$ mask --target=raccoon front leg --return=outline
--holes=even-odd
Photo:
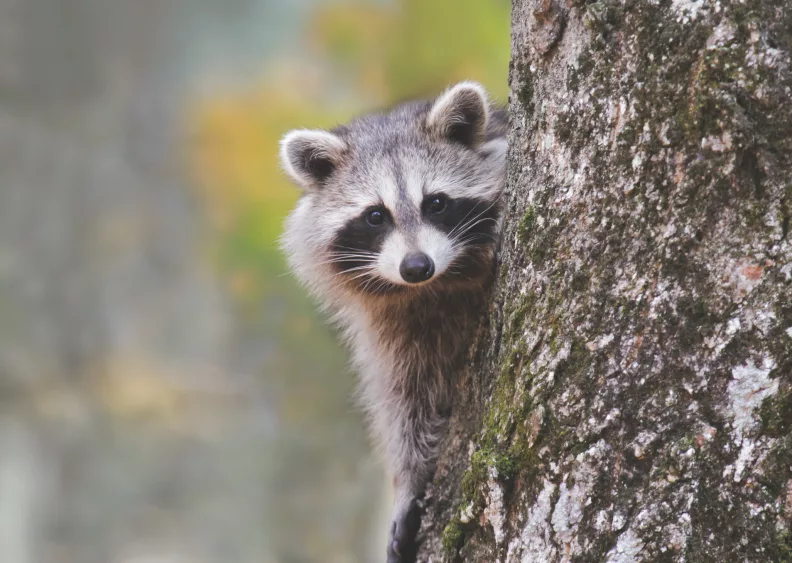
[[[438,447],[447,423],[447,416],[436,412],[427,412],[420,408],[402,410],[403,415],[391,418],[393,422],[388,439],[391,463],[394,475],[395,498],[387,554],[387,563],[413,563],[416,557],[417,547],[417,535],[420,525],[421,516],[418,501],[423,496],[426,485],[434,471]]]

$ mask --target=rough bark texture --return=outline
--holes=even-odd
[[[427,494],[420,561],[525,562],[580,561],[792,561],[789,526],[792,513],[792,212],[792,6],[784,0],[602,0],[597,2],[514,0],[510,157],[502,263],[487,326],[482,328],[434,482]]]

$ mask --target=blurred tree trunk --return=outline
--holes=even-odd
[[[501,269],[492,300],[490,323],[483,327],[434,482],[427,494],[420,561],[521,562],[586,561],[792,561],[789,525],[792,512],[792,239],[789,233],[792,210],[792,5],[782,0],[660,0],[602,1],[515,0],[513,7],[511,85],[511,148]]]

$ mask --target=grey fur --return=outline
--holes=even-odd
[[[505,112],[492,109],[480,85],[468,82],[453,86],[435,100],[403,104],[390,111],[361,117],[330,132],[294,131],[283,138],[281,156],[285,170],[305,192],[287,221],[282,244],[294,272],[333,318],[352,354],[352,362],[360,377],[360,402],[370,419],[374,437],[383,448],[397,490],[387,561],[405,563],[414,557],[414,536],[418,525],[415,503],[433,472],[438,448],[452,404],[453,390],[480,319],[493,275],[505,165]],[[338,231],[374,204],[384,206],[393,218],[393,227],[377,253],[337,250]],[[453,200],[482,202],[446,233],[427,223],[421,209],[422,199],[440,190]],[[423,251],[437,263],[438,273],[425,284],[406,285],[393,270],[405,252]],[[343,260],[360,260],[362,265],[349,271],[337,269]],[[476,238],[468,234],[485,226],[488,230]]]

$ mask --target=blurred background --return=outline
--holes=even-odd
[[[334,335],[285,269],[276,241],[284,216],[299,195],[279,171],[276,155],[279,136],[293,127],[326,127],[407,97],[433,95],[457,79],[478,79],[505,102],[509,43],[509,0],[423,0],[338,2],[307,0],[0,0],[0,563],[368,563],[383,558],[390,490],[350,395],[354,380]]]

